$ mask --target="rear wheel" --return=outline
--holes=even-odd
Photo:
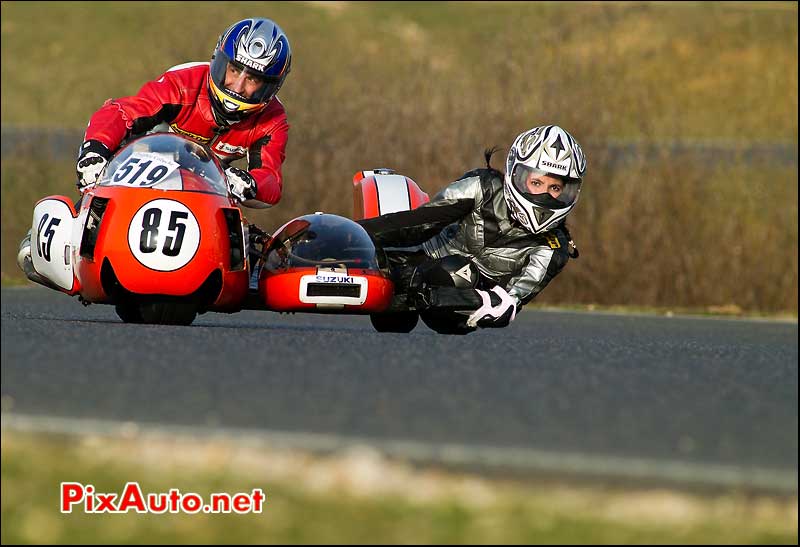
[[[424,313],[419,315],[426,326],[440,334],[459,335],[464,335],[473,332],[478,329],[464,326],[461,322],[457,322],[451,319],[436,316]]]
[[[371,314],[370,317],[372,324],[376,331],[381,332],[410,333],[416,327],[420,315],[416,312],[407,311],[401,312],[381,314]]]

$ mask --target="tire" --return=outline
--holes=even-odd
[[[401,312],[382,314],[370,314],[371,322],[376,331],[381,332],[408,333],[412,331],[417,325],[419,318],[419,313],[411,311]]]
[[[141,324],[190,325],[194,320],[198,312],[197,307],[191,303],[161,302],[127,302],[116,304],[115,309],[118,316],[125,323]]]
[[[144,302],[139,304],[138,308],[141,314],[144,323],[170,325],[183,325],[188,326],[193,322],[197,314],[197,306],[192,303],[166,302]]]
[[[428,314],[420,314],[422,321],[431,329],[440,334],[455,335],[465,335],[477,330],[477,328],[466,327],[446,318],[438,317]]]
[[[122,304],[116,304],[115,309],[118,316],[123,322],[128,323],[140,324],[144,322],[139,307],[136,303],[126,303]]]

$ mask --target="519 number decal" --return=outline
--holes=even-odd
[[[178,166],[176,162],[168,160],[162,156],[154,153],[139,152],[129,157],[114,173],[111,179],[112,185],[120,185],[146,187],[154,186],[160,182],[165,181],[169,174],[173,172]]]

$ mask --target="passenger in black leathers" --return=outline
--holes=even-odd
[[[586,169],[586,159],[578,142],[565,130],[555,125],[545,125],[525,131],[516,138],[508,154],[505,175],[489,166],[492,151],[486,151],[487,168],[470,171],[438,193],[431,201],[416,209],[359,221],[376,243],[383,247],[389,257],[398,292],[406,295],[409,305],[422,313],[438,314],[438,320],[450,323],[457,330],[468,332],[480,327],[504,327],[513,321],[522,306],[534,298],[564,267],[570,257],[578,256],[564,221],[576,204]]]

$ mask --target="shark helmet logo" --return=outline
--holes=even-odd
[[[556,138],[548,144],[546,148],[545,148],[547,155],[551,157],[555,162],[561,161],[566,151],[566,147],[565,147],[560,134],[556,132]]]
[[[258,25],[254,26],[245,26],[240,32],[235,41],[235,59],[240,62],[249,67],[261,71],[266,70],[275,59],[279,56],[283,46],[281,41],[277,40],[267,43],[264,36],[258,33]]]

